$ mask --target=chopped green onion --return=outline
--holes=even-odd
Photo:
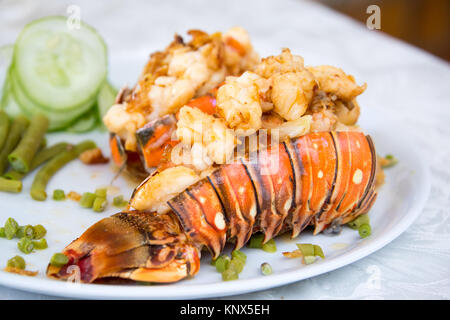
[[[398,159],[396,159],[393,155],[389,154],[387,155],[386,155],[384,159],[386,161],[383,161],[382,168],[388,168],[392,167],[398,163]]]
[[[65,265],[69,262],[69,260],[67,256],[61,253],[55,253],[52,257],[50,261],[50,263],[52,266],[61,267]]]
[[[33,241],[34,248],[40,250],[42,250],[48,248],[48,246],[47,242],[45,238],[43,238],[38,241]]]
[[[12,218],[8,218],[4,225],[5,231],[5,235],[8,240],[11,240],[16,234],[19,228],[17,221]]]
[[[303,263],[306,264],[310,264],[316,261],[316,256],[320,256],[323,260],[325,256],[321,247],[317,245],[309,244],[297,244],[297,246],[301,252],[303,259]]]
[[[323,259],[325,259],[325,256],[322,249],[319,245],[313,245],[314,247],[314,256],[318,256],[322,258]]]
[[[221,255],[223,256],[219,256],[215,261],[215,264],[216,270],[220,273],[224,272],[228,267],[230,263],[231,260],[229,256],[225,255]]]
[[[261,266],[261,271],[263,275],[269,275],[273,273],[272,268],[270,264],[268,263],[262,263]]]
[[[23,270],[24,269],[25,269],[26,264],[24,259],[20,256],[17,255],[7,261],[7,267],[15,268]]]
[[[34,228],[34,239],[40,239],[44,237],[46,235],[47,231],[43,226],[39,224],[40,225],[36,225],[32,228]]]
[[[26,237],[22,237],[17,244],[19,250],[26,254],[28,254],[32,252],[34,248],[34,244],[33,244],[32,240]]]
[[[314,256],[314,248],[313,244],[297,244],[297,247],[301,250],[303,257],[310,256]]]
[[[104,211],[107,205],[107,201],[106,198],[98,197],[96,197],[94,202],[93,205],[93,210],[96,212],[100,212]]]
[[[240,260],[245,264],[247,257],[244,253],[238,250],[234,250],[233,252],[232,250],[231,256],[234,258],[236,258]]]
[[[304,256],[303,258],[304,264],[308,265],[314,263],[316,261],[316,257],[314,256]]]
[[[255,234],[251,237],[249,242],[247,246],[250,248],[261,249],[263,246],[264,235],[260,233],[259,234]]]
[[[346,224],[351,228],[357,230],[363,224],[370,224],[370,220],[368,214],[364,214],[357,217],[357,218]]]
[[[92,208],[95,200],[96,199],[96,195],[94,193],[88,192],[84,192],[80,200],[80,205],[85,208]]]
[[[60,189],[57,189],[53,191],[53,199],[57,201],[60,201],[65,200],[66,196],[64,191]]]
[[[276,244],[273,238],[266,243],[262,245],[262,249],[267,252],[272,253],[276,252],[277,248],[276,249]]]
[[[235,270],[231,268],[229,268],[223,272],[222,273],[222,277],[223,281],[227,281],[236,280],[238,279],[238,272]]]
[[[107,189],[105,188],[97,188],[95,191],[96,196],[99,197],[106,198],[107,194]]]
[[[117,207],[123,207],[127,205],[128,203],[128,201],[124,200],[124,199],[122,195],[120,195],[113,198],[113,205]]]
[[[365,238],[371,235],[371,228],[369,224],[363,224],[359,227],[358,231],[361,238]]]
[[[27,226],[20,226],[16,234],[16,237],[19,238],[27,237],[33,240],[35,233],[33,226],[29,225],[25,225]]]
[[[6,236],[5,232],[5,228],[4,227],[0,227],[0,238],[5,238]]]
[[[244,268],[245,262],[239,258],[233,257],[230,262],[227,270],[229,269],[233,269],[238,273],[242,272],[243,268]]]

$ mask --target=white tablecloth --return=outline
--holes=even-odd
[[[190,1],[90,1],[36,1],[2,0],[0,4],[0,45],[14,42],[18,33],[26,23],[41,16],[66,14],[67,5],[74,4],[81,6],[81,18],[96,27],[105,39],[111,56],[128,55],[144,61],[149,52],[164,47],[175,32],[182,33],[191,28],[200,28],[208,31],[223,30],[235,25],[241,25],[250,32],[254,46],[262,56],[278,53],[281,47],[289,47],[293,52],[303,56],[307,64],[328,64],[335,65],[354,75],[359,82],[368,82],[368,89],[359,99],[364,114],[364,108],[375,108],[391,119],[402,123],[410,136],[428,157],[432,173],[432,185],[431,196],[421,216],[404,234],[382,249],[366,258],[338,270],[303,281],[269,290],[232,297],[238,299],[414,299],[450,299],[450,72],[449,64],[418,49],[367,28],[337,13],[309,1],[246,1],[242,0]],[[19,291],[0,286],[0,299],[47,299],[52,297]],[[129,83],[133,83],[140,70],[131,68],[128,75]],[[110,75],[113,80],[117,78],[112,58]]]

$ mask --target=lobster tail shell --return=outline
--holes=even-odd
[[[292,229],[292,237],[296,237],[305,227],[311,224],[315,225],[315,235],[333,224],[341,224],[352,220],[357,216],[368,211],[375,201],[376,195],[374,180],[376,164],[376,156],[374,147],[370,138],[359,132],[322,132],[310,134],[288,141],[251,155],[245,159],[241,159],[236,163],[224,165],[208,176],[167,202],[181,222],[187,235],[195,242],[206,246],[216,258],[223,249],[226,241],[234,239],[236,250],[245,245],[253,232],[263,232],[265,242],[282,232]]]
[[[172,140],[172,135],[176,128],[176,119],[173,114],[169,114],[148,123],[143,127],[136,131],[137,146],[141,160],[147,172],[152,173],[161,161],[166,146],[169,145],[173,146],[179,142]]]

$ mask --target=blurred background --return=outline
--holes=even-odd
[[[450,62],[450,0],[314,0],[347,15],[365,24],[368,16],[365,9],[370,5],[378,5],[381,10],[381,31],[410,43],[438,56]]]

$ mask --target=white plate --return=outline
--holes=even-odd
[[[27,262],[27,269],[40,271],[37,277],[21,276],[0,271],[0,284],[24,290],[52,295],[83,298],[144,299],[187,298],[217,297],[238,294],[270,288],[290,283],[331,271],[351,263],[372,253],[387,244],[407,229],[422,210],[429,194],[430,184],[429,171],[419,152],[415,151],[408,141],[407,134],[398,129],[394,132],[395,126],[388,126],[383,118],[375,113],[365,113],[361,124],[373,138],[379,154],[393,153],[399,160],[399,164],[393,168],[386,171],[386,181],[370,214],[373,234],[368,238],[362,240],[355,231],[345,227],[339,236],[320,235],[313,237],[310,232],[304,232],[295,241],[283,236],[277,239],[277,252],[272,254],[256,249],[242,249],[248,256],[246,265],[238,281],[222,282],[221,277],[209,263],[209,257],[203,258],[200,273],[193,279],[185,280],[175,284],[146,286],[81,284],[68,283],[47,279],[45,275],[45,269],[51,255],[60,250],[96,221],[113,213],[114,207],[101,214],[82,208],[75,202],[68,200],[61,202],[50,200],[39,202],[31,200],[29,193],[32,177],[25,179],[23,193],[15,195],[0,193],[0,225],[10,216],[15,218],[20,224],[33,224],[42,223],[48,230],[49,249],[27,255],[23,255]],[[81,192],[95,190],[96,187],[107,185],[111,180],[114,174],[109,164],[87,167],[76,161],[67,166],[52,179],[48,187],[48,191],[59,188]],[[327,258],[310,265],[302,265],[299,259],[287,259],[282,256],[280,252],[293,250],[298,242],[320,244]],[[107,133],[94,132],[84,136],[52,135],[49,140],[49,144],[59,140],[78,141],[88,137],[96,140],[107,153]],[[0,247],[3,264],[10,257],[21,253],[16,246],[17,240],[0,239]],[[134,185],[120,177],[113,185],[120,187],[120,193],[129,196]],[[269,276],[262,276],[259,271],[259,265],[264,262],[269,262],[273,268],[273,274]]]

